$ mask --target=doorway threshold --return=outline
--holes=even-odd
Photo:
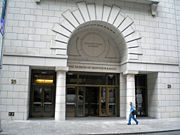
[[[29,118],[28,120],[32,121],[30,120],[34,121],[38,120],[37,121],[41,120],[48,121],[55,120],[55,118],[54,117],[48,118],[50,117],[38,117],[40,118],[36,117],[37,118]]]
[[[74,121],[73,120],[77,121],[81,120],[79,121],[92,121],[90,120],[94,121],[95,120],[100,121],[107,120],[109,121],[113,120],[111,121],[122,120],[126,118],[114,117],[96,117],[90,116],[88,117],[69,117],[65,119],[68,120]]]

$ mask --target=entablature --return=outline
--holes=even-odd
[[[157,8],[159,1],[160,0],[121,0],[123,1],[136,3],[140,3],[149,4],[151,7],[151,12],[152,16],[156,16],[157,12]],[[33,0],[38,4],[43,0]]]

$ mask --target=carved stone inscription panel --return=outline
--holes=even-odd
[[[82,61],[88,62],[92,62],[119,63],[121,59],[121,54],[123,51],[124,44],[119,40],[120,38],[117,38],[117,36],[114,32],[99,26],[100,25],[87,25],[77,30],[72,36],[69,42],[68,47],[68,61],[71,63],[70,61],[77,61],[84,62]]]
[[[91,57],[96,57],[102,55],[103,52],[105,51],[106,47],[104,39],[98,34],[96,33],[91,32],[91,33],[86,34],[80,41],[80,46],[84,53]]]

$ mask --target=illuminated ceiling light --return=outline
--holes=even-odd
[[[42,79],[38,79],[34,81],[36,82],[34,83],[43,83],[52,84],[53,82],[53,80],[48,80]]]

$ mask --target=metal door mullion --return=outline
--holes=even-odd
[[[86,96],[85,98],[86,92],[86,91],[83,86],[83,116],[85,116],[85,104]]]
[[[42,86],[41,85],[42,89],[41,100],[41,116],[44,116],[44,89],[46,89]]]
[[[75,92],[76,98],[75,111],[75,117],[78,116],[78,107],[79,109],[78,103],[78,99],[79,91],[79,87],[76,87]]]
[[[33,113],[33,109],[34,105],[33,106],[34,96],[34,86],[32,86],[31,94],[30,99],[30,115],[34,114]]]
[[[119,108],[120,108],[119,105],[119,100],[120,96],[118,96],[119,94],[119,88],[115,88],[115,99],[116,97],[115,103],[116,101],[115,106],[116,104],[115,110],[116,108],[115,112],[115,116],[117,116]],[[118,97],[119,97],[119,98],[118,99]]]
[[[101,93],[102,87],[100,87],[99,92],[99,116],[102,116],[101,107]]]
[[[106,87],[106,115],[109,116],[109,89],[110,88]]]

